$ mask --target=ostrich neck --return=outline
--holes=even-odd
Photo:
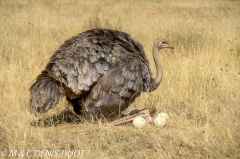
[[[160,84],[163,76],[163,72],[161,63],[160,58],[160,54],[158,49],[154,44],[153,49],[153,58],[156,66],[157,72],[156,78],[154,79],[152,78],[151,82],[151,86],[150,91],[154,91]]]

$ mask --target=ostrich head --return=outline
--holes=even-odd
[[[159,50],[163,48],[167,48],[174,49],[174,47],[168,43],[165,39],[159,38],[157,38],[154,44],[154,48],[155,47]]]

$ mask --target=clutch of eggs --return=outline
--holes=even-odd
[[[157,114],[157,115],[154,119],[153,121],[156,126],[162,127],[166,125],[167,120],[169,117],[167,113],[162,112],[162,113]],[[146,121],[143,117],[139,116],[138,116],[134,118],[132,124],[133,122],[133,125],[134,127],[141,128],[145,126],[146,125]]]

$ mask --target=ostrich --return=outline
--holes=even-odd
[[[132,39],[129,34],[120,31],[107,29],[97,28],[79,34],[65,41],[55,52],[50,59],[44,70],[36,78],[35,82],[30,88],[30,108],[33,113],[45,112],[56,105],[62,96],[66,96],[67,101],[72,105],[75,113],[79,115],[88,115],[100,119],[105,118],[113,125],[117,125],[132,120],[137,116],[142,116],[149,121],[153,120],[150,115],[148,109],[138,110],[134,110],[127,116],[120,118],[124,110],[143,92],[150,92],[156,90],[162,79],[162,68],[160,60],[159,50],[163,48],[168,48],[175,49],[167,41],[161,38],[157,38],[153,46],[153,56],[157,71],[157,75],[154,80],[151,75],[148,61],[144,52],[143,47],[140,43]]]

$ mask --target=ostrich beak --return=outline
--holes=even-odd
[[[169,44],[169,48],[171,49],[175,49],[174,48],[173,46]],[[171,54],[174,54],[174,50],[170,51],[173,53]]]
[[[169,48],[171,49],[175,49],[174,48],[173,46],[169,44]]]

